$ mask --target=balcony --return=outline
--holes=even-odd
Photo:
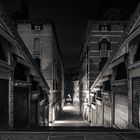
[[[37,57],[41,56],[41,50],[33,50],[33,57]]]
[[[106,50],[101,50],[100,53],[100,57],[109,57],[110,53],[110,51]]]
[[[110,50],[93,50],[89,52],[89,56],[92,57],[109,57],[112,51]]]

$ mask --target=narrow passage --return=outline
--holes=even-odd
[[[53,126],[89,126],[87,122],[84,120],[83,119],[81,115],[80,114],[79,108],[71,105],[68,105],[63,107],[63,111],[59,117],[52,125]]]

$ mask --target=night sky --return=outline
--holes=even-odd
[[[53,19],[55,23],[57,35],[62,56],[62,57],[65,67],[71,67],[76,66],[77,62],[78,64],[79,55],[82,44],[84,40],[87,23],[88,19],[96,19],[100,14],[105,12],[105,10],[111,7],[117,8],[125,12],[128,17],[134,10],[139,0],[120,0],[122,1],[114,0],[80,0],[82,1],[76,0],[27,0],[29,1],[29,5],[30,17],[41,17],[45,18],[45,17]],[[20,0],[0,0],[4,6],[5,10],[9,12],[13,11],[20,10]]]

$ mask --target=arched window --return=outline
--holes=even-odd
[[[40,50],[40,37],[39,39],[38,37],[34,39],[34,49],[36,50]]]
[[[110,50],[110,42],[105,38],[104,38],[100,41],[99,46],[99,50]]]
[[[34,59],[35,57],[39,57],[39,59],[41,55],[41,51],[40,38],[38,37],[34,39],[34,44],[33,55]]]
[[[139,61],[140,59],[140,43],[139,41],[138,47],[134,56],[134,62],[137,61]]]
[[[4,61],[8,60],[6,58],[6,56],[1,43],[0,44],[0,59]]]

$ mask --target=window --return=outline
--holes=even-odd
[[[99,30],[102,31],[110,31],[111,29],[111,25],[105,24],[101,25],[99,25]]]
[[[41,29],[39,25],[38,27],[36,24],[35,29],[36,30],[40,30]]]
[[[34,39],[34,49],[36,50],[40,50],[40,37],[39,39],[38,37]]]
[[[107,50],[107,43],[103,42],[102,44],[101,42],[101,50]]]
[[[110,42],[105,38],[103,38],[99,43],[99,50],[110,50]]]
[[[39,39],[38,37],[34,39],[34,44],[33,57],[39,57],[39,59],[41,54],[40,49],[40,37]]]
[[[38,31],[43,29],[43,25],[41,24],[31,24],[31,29],[34,30]]]

